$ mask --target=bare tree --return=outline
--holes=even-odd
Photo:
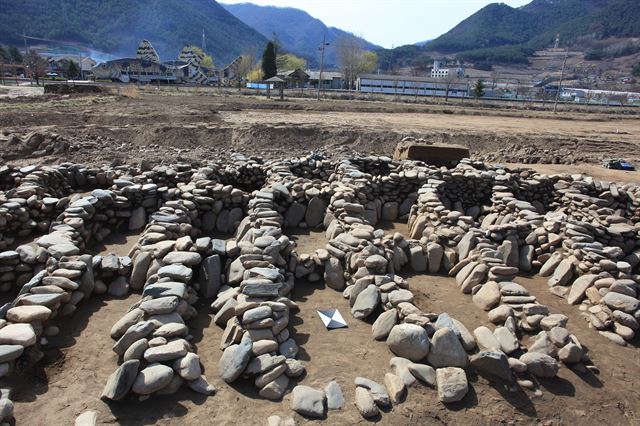
[[[24,63],[27,70],[27,73],[31,79],[35,79],[38,86],[39,86],[40,78],[45,76],[46,74],[48,64],[47,61],[34,50],[29,50],[24,58]]]
[[[241,90],[241,85],[242,81],[246,80],[248,76],[254,68],[255,60],[255,54],[250,52],[243,54],[240,58],[240,60],[237,65],[237,71],[238,89]]]
[[[499,72],[494,70],[491,74],[492,90],[492,96],[495,96],[495,92],[497,84],[499,80],[500,76]]]
[[[454,84],[459,82],[459,78],[456,72],[450,72],[446,75],[448,76],[445,79],[445,102],[448,102],[449,96],[451,89],[451,88]]]
[[[354,36],[345,35],[340,37],[336,42],[338,62],[339,62],[344,78],[347,83],[349,91],[352,89],[357,76],[359,64],[361,61],[364,50],[362,41]]]

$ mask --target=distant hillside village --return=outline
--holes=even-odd
[[[269,42],[261,60],[252,55],[241,55],[225,66],[217,67],[201,47],[186,44],[175,60],[163,61],[150,41],[142,40],[138,46],[135,56],[108,60],[99,63],[89,56],[73,55],[41,55],[30,49],[23,54],[15,47],[4,49],[0,46],[0,75],[3,81],[8,78],[21,76],[25,78],[52,80],[88,80],[99,82],[171,85],[213,85],[261,90],[268,89],[320,89],[326,91],[348,90],[368,94],[407,96],[428,96],[450,98],[481,98],[528,100],[559,100],[581,103],[640,104],[640,93],[572,87],[569,81],[562,82],[562,76],[538,81],[527,80],[505,74],[469,72],[458,59],[437,59],[419,75],[407,75],[403,73],[386,74],[380,73],[377,54],[357,48],[343,54],[341,70],[311,70],[306,68],[306,61],[286,52],[276,56],[274,42]],[[269,49],[273,49],[271,72],[264,68]],[[554,56],[566,55],[557,48]]]

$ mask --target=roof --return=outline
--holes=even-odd
[[[304,73],[308,78],[308,73],[300,69],[297,69],[293,70],[289,70],[278,72],[278,76],[286,78],[299,73]]]
[[[327,71],[323,71],[322,76],[323,80],[343,79],[343,74],[340,72]],[[320,72],[318,71],[313,71],[307,70],[306,72],[310,79],[313,80],[319,80],[320,76]]]
[[[275,76],[270,78],[264,81],[268,82],[272,82],[283,83],[286,81],[281,78],[277,76]]]
[[[361,79],[384,80],[397,81],[427,82],[436,83],[444,83],[444,80],[436,80],[429,77],[418,77],[398,75],[372,74],[362,74],[358,76]]]

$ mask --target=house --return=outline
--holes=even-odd
[[[135,58],[125,58],[108,61],[94,66],[92,70],[95,79],[102,80],[120,81],[125,83],[132,82],[148,83],[155,82],[174,83],[207,84],[217,81],[215,70],[200,65],[205,58],[189,45],[183,48],[177,60],[161,62],[159,56],[149,41],[143,40],[138,47]]]
[[[445,82],[428,78],[392,75],[364,74],[358,77],[356,86],[356,90],[365,93],[380,93],[402,95],[425,96],[436,96],[465,97],[469,97],[469,86],[465,83],[457,83]]]
[[[97,63],[96,61],[89,57],[74,55],[66,55],[62,56],[52,56],[47,58],[48,66],[47,72],[56,74],[59,76],[69,78],[67,74],[70,62],[74,62],[78,68],[78,74],[75,78],[82,79],[86,79],[90,74],[92,69]]]
[[[300,69],[295,70],[290,70],[286,71],[278,72],[277,77],[278,77],[285,81],[285,87],[289,89],[296,88],[305,88],[309,79],[309,75],[304,70]]]
[[[341,72],[327,71],[322,71],[322,81],[321,88],[324,90],[338,90],[343,88],[344,86],[343,74]],[[319,84],[320,76],[320,72],[307,70],[306,73],[309,77],[308,82],[309,87],[318,88]]]

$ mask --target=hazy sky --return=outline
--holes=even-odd
[[[244,3],[248,2],[256,4],[298,8],[323,21],[326,25],[335,27],[355,33],[374,43],[388,48],[405,44],[411,44],[436,37],[446,32],[462,20],[488,4],[500,1],[480,0],[222,0],[221,3]],[[502,2],[514,7],[525,5],[532,0],[502,0]]]

